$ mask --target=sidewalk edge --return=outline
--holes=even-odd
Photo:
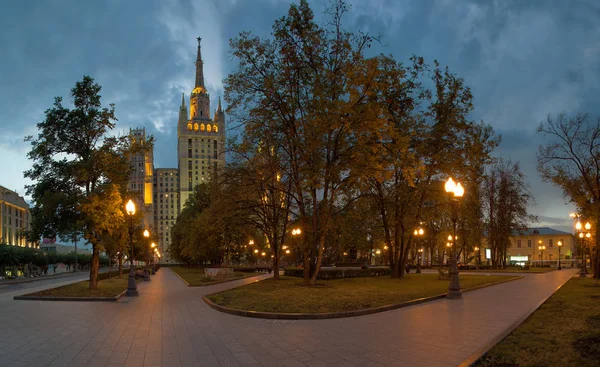
[[[517,320],[506,329],[500,334],[484,346],[477,350],[466,359],[457,366],[459,367],[469,367],[474,365],[477,361],[497,344],[507,337],[507,336],[519,326],[528,318],[538,309],[552,297],[560,288],[568,282],[572,278],[568,278],[565,282],[556,288],[552,293],[542,300],[528,312],[522,317]]]

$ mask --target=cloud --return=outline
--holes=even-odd
[[[0,58],[0,136],[0,185],[16,188],[23,187],[22,171],[30,167],[25,155],[29,147],[22,142],[22,137],[36,132],[35,124],[43,119],[43,111],[51,107],[55,96],[64,96],[67,104],[70,89],[85,73],[93,76],[103,87],[103,103],[115,103],[119,129],[124,132],[131,127],[144,127],[157,138],[155,162],[158,167],[176,167],[176,126],[182,91],[188,97],[193,85],[197,35],[201,36],[206,80],[215,110],[218,95],[223,93],[222,81],[235,66],[227,41],[246,29],[260,36],[269,36],[274,20],[286,14],[290,4],[288,0],[241,1],[237,0],[152,0],[141,3],[120,1],[88,2],[65,0],[59,8],[52,2],[13,2],[0,12],[0,39],[4,57]],[[413,54],[424,56],[428,62],[437,59],[460,77],[473,89],[475,108],[471,118],[489,123],[505,137],[497,154],[520,162],[535,195],[537,204],[530,206],[533,214],[558,218],[571,209],[564,202],[559,189],[541,181],[536,172],[535,155],[540,139],[535,133],[535,126],[549,113],[580,110],[598,116],[600,112],[597,97],[600,93],[600,4],[594,0],[529,2],[517,0],[474,1],[432,0],[415,1],[401,0],[351,0],[352,9],[346,19],[348,28],[383,35],[382,42],[374,44],[369,53],[390,53],[404,62]],[[327,0],[310,1],[318,22],[324,22]]]

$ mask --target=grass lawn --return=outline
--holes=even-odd
[[[572,278],[554,295],[506,338],[490,350],[475,366],[498,366],[600,366],[600,285],[596,286],[595,281],[589,278],[584,279]]]
[[[189,283],[190,286],[198,286],[209,285],[215,283],[221,282],[223,280],[210,280],[204,277],[204,269],[195,268],[173,267],[169,267],[182,278]],[[257,275],[252,273],[242,272],[234,272],[234,279]]]
[[[114,297],[126,290],[128,282],[127,275],[120,279],[116,278],[101,280],[98,283],[98,288],[95,290],[88,290],[89,282],[88,280],[75,283],[59,287],[28,294],[25,296],[50,297]]]
[[[447,292],[449,280],[437,280],[438,274],[408,274],[404,280],[392,279],[386,276],[362,278],[352,278],[327,281],[320,281],[316,287],[303,287],[301,278],[281,276],[279,283],[269,279],[226,291],[209,295],[209,299],[219,305],[235,309],[269,312],[294,313],[311,313],[338,312],[365,309],[400,303],[425,297],[438,295]],[[461,287],[465,289],[515,278],[509,276],[469,275],[460,278]]]
[[[494,270],[490,269],[486,270],[462,270],[459,272],[479,272],[486,273],[495,272],[502,273],[506,272],[513,273],[545,273],[550,272],[556,270],[555,268],[531,268],[528,270],[522,270],[522,268],[513,267],[509,267],[506,269],[500,269]]]

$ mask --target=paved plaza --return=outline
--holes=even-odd
[[[75,279],[37,285],[30,283],[27,289],[0,292],[0,366],[291,366],[456,366],[500,335],[510,326],[527,315],[559,286],[575,275],[575,270],[569,269],[542,274],[527,274],[524,279],[465,293],[463,300],[441,300],[382,313],[352,318],[325,320],[291,321],[253,319],[224,314],[209,308],[201,299],[202,295],[252,282],[267,275],[204,287],[188,288],[169,268],[163,268],[150,281],[139,284],[140,298],[124,298],[117,303],[89,302],[16,301],[11,298],[18,295],[71,282]]]

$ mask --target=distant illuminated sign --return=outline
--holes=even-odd
[[[487,260],[491,259],[491,249],[485,249],[485,255],[486,259],[489,259]]]
[[[517,262],[527,262],[529,260],[528,256],[510,256],[510,261]]]

